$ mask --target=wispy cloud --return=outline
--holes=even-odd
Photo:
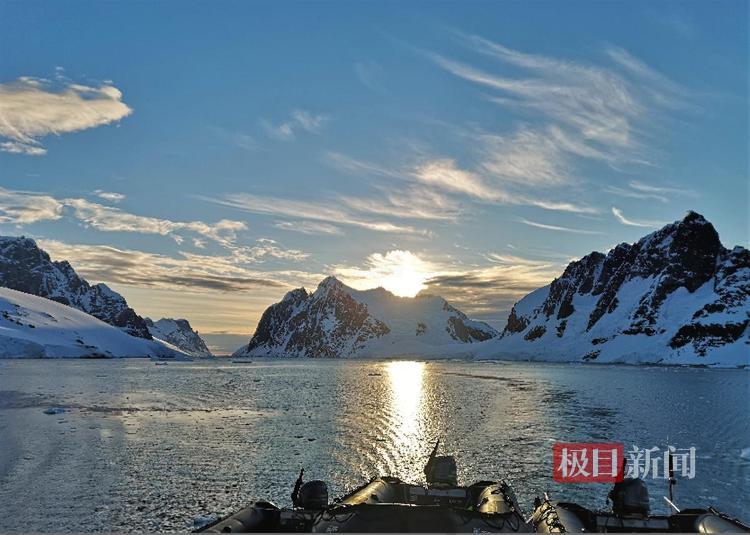
[[[496,253],[489,253],[483,256],[493,263],[506,265],[529,266],[540,268],[547,268],[555,264],[547,260],[530,259],[515,255]]]
[[[659,201],[663,203],[669,203],[671,198],[675,196],[688,197],[697,197],[697,193],[687,188],[678,188],[652,185],[639,181],[633,180],[628,183],[627,187],[607,186],[603,189],[604,192],[627,198],[644,199],[651,199]]]
[[[485,72],[437,55],[433,56],[434,61],[455,75],[497,90],[507,99],[503,104],[520,106],[535,110],[575,130],[586,139],[606,146],[631,147],[634,143],[634,122],[642,117],[648,107],[637,87],[620,73],[608,68],[561,60],[550,57],[525,53],[474,35],[462,35],[462,40],[476,52],[486,55],[526,72],[527,77],[515,78],[505,75]]]
[[[342,230],[338,227],[334,225],[326,223],[311,221],[279,221],[274,224],[275,228],[310,235],[339,235],[343,234]]]
[[[667,203],[670,201],[666,196],[654,193],[649,193],[636,190],[629,188],[624,188],[616,186],[607,186],[603,188],[604,192],[619,196],[621,197],[639,199],[652,199],[663,203]]]
[[[378,63],[374,61],[363,61],[355,63],[354,68],[355,73],[360,82],[368,88],[378,93],[382,93],[385,92],[382,81],[384,72],[382,66]]]
[[[59,80],[55,83],[44,79],[28,77],[23,77],[11,82],[0,84],[0,138],[6,138],[0,145],[0,150],[7,152],[39,156],[45,154],[46,150],[41,143],[41,139],[50,135],[58,135],[92,128],[118,121],[132,113],[132,109],[122,101],[122,92],[109,83],[95,87]]]
[[[585,229],[573,228],[562,226],[546,224],[541,223],[533,221],[526,219],[520,219],[519,221],[524,224],[530,226],[547,230],[578,234],[593,235],[600,235],[604,234],[603,232]]]
[[[325,161],[338,169],[349,172],[369,174],[377,176],[399,179],[405,179],[409,173],[403,173],[393,169],[370,162],[358,159],[336,152],[327,152],[325,155]]]
[[[123,194],[115,192],[109,192],[101,190],[95,190],[93,194],[100,198],[108,201],[117,203],[125,200],[126,196]]]
[[[535,206],[547,210],[586,214],[596,214],[600,211],[594,207],[561,200],[551,200],[526,195],[522,193],[501,187],[487,179],[480,173],[459,167],[455,160],[448,158],[422,158],[422,161],[412,166],[401,169],[393,169],[370,162],[357,159],[338,153],[328,153],[325,160],[338,169],[348,172],[375,176],[402,181],[416,181],[429,188],[438,189],[444,192],[463,195],[483,202],[502,204]],[[409,191],[394,190],[390,197],[408,198],[410,203],[415,199]],[[443,197],[443,201],[434,205],[444,211],[449,198]],[[433,196],[439,193],[433,192]]]
[[[208,223],[201,221],[178,221],[134,214],[115,207],[105,205],[82,198],[58,198],[42,193],[0,189],[0,222],[22,225],[59,219],[68,216],[98,230],[108,232],[126,232],[169,236],[180,244],[184,239],[183,232],[193,233],[216,242],[225,247],[234,247],[238,232],[248,228],[244,222],[224,219],[213,223]]]
[[[384,190],[381,197],[362,197],[340,196],[339,200],[346,206],[359,213],[408,219],[440,220],[455,221],[461,214],[461,208],[459,204],[438,192],[429,189],[416,187],[411,187],[397,192]]]
[[[500,325],[504,323],[511,308],[518,300],[532,291],[547,284],[560,274],[564,265],[538,261],[515,256],[498,255],[492,260],[492,265],[467,269],[449,267],[426,281],[426,288],[423,292],[442,296],[467,314]]]
[[[178,231],[188,231],[193,232],[226,246],[232,245],[236,239],[237,232],[248,228],[244,222],[224,219],[213,223],[198,221],[183,222],[133,214],[113,207],[103,205],[78,198],[62,199],[63,204],[71,209],[75,218],[100,231],[115,232],[133,232],[145,234],[154,234],[173,237],[180,244],[181,238]]]
[[[265,238],[257,239],[257,245],[250,247],[240,247],[236,249],[235,256],[249,262],[262,262],[267,258],[272,258],[282,260],[289,260],[299,262],[306,259],[311,255],[303,251],[295,249],[288,249],[280,246],[276,240]]]
[[[605,153],[558,126],[552,125],[545,128],[520,127],[510,136],[484,133],[477,136],[477,141],[482,151],[482,159],[479,165],[485,174],[500,182],[532,187],[559,187],[570,183],[574,159],[578,157],[606,162],[609,158]]]
[[[252,213],[278,216],[302,220],[316,221],[331,224],[353,226],[379,232],[424,235],[429,235],[426,231],[409,226],[396,224],[381,220],[374,220],[352,210],[348,210],[338,203],[328,201],[306,201],[276,197],[255,195],[244,193],[235,193],[217,197],[198,197],[204,200],[220,205],[237,209]]]
[[[208,128],[216,137],[225,142],[238,148],[250,151],[257,151],[262,149],[260,143],[252,136],[244,132],[237,131],[218,126],[210,126]]]
[[[289,141],[294,139],[299,131],[305,131],[309,133],[318,134],[324,125],[330,118],[324,114],[317,114],[307,111],[298,109],[293,111],[288,119],[279,123],[275,123],[263,119],[262,124],[269,136],[280,140]]]
[[[481,69],[464,62],[454,61],[441,54],[426,53],[433,62],[453,75],[494,91],[489,100],[501,106],[534,113],[548,124],[536,127],[520,126],[512,135],[488,136],[485,140],[489,147],[488,156],[481,165],[486,171],[500,180],[525,184],[555,186],[571,181],[571,165],[578,159],[593,159],[613,165],[623,163],[645,163],[643,135],[662,115],[663,110],[681,106],[687,94],[679,85],[621,48],[610,47],[604,51],[612,62],[605,66],[587,64],[522,52],[477,36],[454,32],[458,39],[473,51],[498,61],[498,67],[490,70]]]
[[[679,108],[687,105],[686,97],[690,94],[686,89],[651,67],[622,48],[611,46],[606,51],[607,55],[624,69],[630,75],[641,82],[640,89],[645,92],[657,103],[668,108]]]
[[[14,141],[7,141],[3,142],[0,142],[0,151],[16,154],[24,154],[32,156],[41,156],[46,154],[47,150],[43,147],[31,144]]]
[[[621,210],[616,207],[611,208],[612,213],[619,222],[625,225],[630,226],[652,228],[660,227],[664,225],[664,222],[655,221],[651,221],[633,220],[626,218],[623,214]]]
[[[200,291],[246,292],[269,287],[283,288],[289,285],[278,280],[275,275],[252,270],[242,266],[237,256],[210,256],[182,253],[179,258],[129,249],[122,249],[105,245],[94,245],[72,244],[54,240],[38,240],[40,246],[48,252],[53,258],[70,260],[78,272],[87,279],[147,288]]]
[[[629,184],[630,188],[639,191],[647,193],[662,195],[674,194],[684,196],[695,197],[698,195],[695,191],[685,188],[677,188],[660,186],[656,186],[633,180]]]
[[[44,221],[61,219],[64,204],[53,197],[45,194],[22,191],[16,191],[0,188],[0,222],[18,225],[24,225]]]
[[[460,193],[486,200],[499,200],[502,196],[500,192],[484,185],[480,177],[474,173],[458,168],[455,161],[451,159],[436,159],[417,166],[412,172],[412,176],[425,184]]]

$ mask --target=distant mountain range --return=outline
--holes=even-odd
[[[236,351],[235,356],[310,357],[385,357],[389,356],[497,358],[554,361],[689,364],[747,366],[750,352],[750,252],[742,247],[724,248],[714,227],[698,213],[689,212],[683,219],[650,234],[633,244],[619,244],[606,254],[595,252],[569,264],[560,277],[522,298],[513,306],[502,334],[485,323],[471,319],[437,295],[421,294],[413,298],[398,297],[381,288],[361,291],[350,288],[334,277],[325,278],[311,294],[302,288],[291,291],[265,311],[250,342]],[[151,354],[170,351],[197,357],[211,356],[205,342],[186,320],[163,319],[156,321],[139,316],[120,295],[103,284],[90,285],[65,261],[55,262],[29,238],[0,237],[0,296],[0,356],[74,356],[132,356],[133,351]]]
[[[167,342],[194,357],[211,357],[212,355],[205,342],[200,336],[197,331],[193,330],[187,319],[179,319],[163,318],[155,322],[148,318],[144,318],[150,333],[153,337]]]
[[[155,337],[177,347],[181,351],[192,356],[211,356],[205,343],[186,320],[163,319],[156,322],[141,317],[128,305],[124,297],[104,284],[91,285],[76,273],[68,261],[52,261],[47,253],[36,245],[34,240],[24,237],[0,237],[0,286],[51,300],[84,312],[134,337],[151,340]]]
[[[498,336],[497,331],[485,323],[471,320],[439,296],[421,295],[415,298],[398,297],[381,288],[362,291],[354,290],[333,277],[328,277],[321,282],[312,294],[302,288],[291,291],[279,303],[272,305],[265,311],[249,344],[239,349],[234,356],[283,356],[316,357],[381,356],[397,354],[424,355],[456,350],[458,346],[484,341]]]
[[[594,252],[568,265],[562,275],[550,284],[532,292],[514,305],[502,334],[485,323],[472,320],[438,296],[397,297],[381,288],[358,292],[332,277],[326,278],[312,294],[302,288],[292,291],[265,311],[249,344],[239,349],[234,355],[332,357],[410,355],[604,362],[747,365],[750,348],[750,253],[744,248],[724,249],[713,226],[697,213],[689,212],[683,219],[652,233],[633,244],[620,244],[606,254]]]

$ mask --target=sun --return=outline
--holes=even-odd
[[[373,253],[366,257],[364,268],[338,266],[335,272],[347,284],[359,290],[366,290],[381,287],[400,297],[414,297],[421,291],[427,288],[430,280],[441,273],[433,263],[422,259],[410,251],[395,249],[382,253]]]
[[[401,297],[414,297],[422,290],[426,288],[426,282],[430,276],[427,264],[409,251],[391,250],[384,255],[376,254],[371,256],[379,281],[379,285],[394,294]]]

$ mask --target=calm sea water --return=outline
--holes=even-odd
[[[0,531],[162,531],[191,529],[195,516],[227,513],[261,497],[286,505],[299,468],[304,465],[307,477],[326,480],[334,497],[376,474],[390,474],[416,482],[423,481],[422,467],[436,437],[443,438],[443,452],[457,456],[460,482],[504,478],[512,484],[528,513],[534,497],[544,492],[593,507],[605,507],[606,485],[562,485],[552,483],[552,444],[556,441],[620,441],[626,445],[697,447],[697,476],[676,485],[676,502],[684,507],[713,505],[748,521],[745,505],[750,502],[750,462],[740,455],[750,444],[750,375],[746,371],[666,368],[447,361],[336,361],[324,360],[260,361],[248,365],[225,362],[173,363],[162,367],[141,359],[112,361],[0,361]],[[666,512],[663,481],[651,482],[652,510]],[[50,406],[67,409],[59,414],[44,414]]]

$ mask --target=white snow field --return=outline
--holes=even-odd
[[[152,341],[128,335],[121,330],[81,311],[44,298],[5,288],[0,288],[0,358],[127,357],[181,357],[183,353],[156,339]]]

